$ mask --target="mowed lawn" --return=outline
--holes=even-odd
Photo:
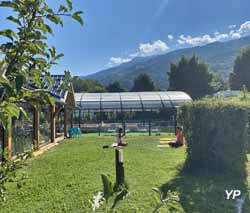
[[[24,186],[20,189],[16,189],[15,184],[11,183],[8,186],[9,191],[7,203],[0,203],[0,212],[19,213],[31,213],[36,212],[47,213],[68,212],[73,213],[84,212],[92,212],[90,200],[92,200],[93,195],[102,190],[101,174],[109,174],[112,180],[115,181],[114,149],[103,149],[101,146],[115,142],[115,136],[105,136],[87,135],[77,138],[65,140],[63,143],[39,157],[30,159],[26,167],[18,171],[19,175],[23,173],[27,174],[29,178]],[[185,174],[181,170],[186,158],[186,152],[185,148],[174,149],[168,148],[161,149],[157,147],[160,137],[167,137],[165,136],[148,136],[132,135],[126,137],[129,143],[128,147],[124,149],[125,171],[126,179],[129,185],[130,195],[116,206],[115,212],[152,212],[156,205],[152,188],[157,187],[162,188],[165,192],[169,189],[180,193],[180,208],[177,212],[226,212],[224,213],[236,212],[235,201],[228,201],[225,197],[225,189],[237,189],[244,186],[235,178],[227,178],[223,175]],[[112,204],[112,198],[108,203],[103,205],[99,212],[110,212],[110,207]],[[159,212],[167,212],[167,208],[162,208]],[[243,208],[248,209],[248,205]]]

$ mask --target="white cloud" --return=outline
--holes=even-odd
[[[160,40],[158,40],[151,43],[143,43],[139,45],[139,50],[140,56],[146,56],[151,55],[158,54],[168,51],[170,49],[166,43]]]
[[[160,40],[158,40],[151,43],[141,43],[139,46],[137,51],[128,55],[128,57],[111,57],[108,64],[106,66],[110,67],[117,66],[124,63],[129,62],[134,58],[138,57],[142,57],[147,56],[159,54],[166,52],[170,49],[166,43]]]
[[[182,45],[186,45],[197,46],[206,44],[211,43],[216,41],[215,38],[214,38],[209,35],[205,35],[197,37],[187,36],[181,35],[179,39],[177,40],[178,44]],[[219,36],[218,34],[217,36]]]
[[[238,33],[240,33],[242,35],[246,35],[247,33],[247,36],[250,32],[250,21],[247,21],[241,25],[238,31]]]
[[[174,38],[174,36],[170,34],[169,33],[168,38],[171,42]]]
[[[225,34],[220,34],[216,35],[214,39],[217,41],[225,41],[229,39],[230,37],[228,34],[224,33]]]
[[[111,67],[119,65],[123,63],[125,63],[131,61],[131,58],[127,58],[115,57],[111,57],[109,62],[107,66]]]
[[[246,21],[246,22],[242,24],[239,28],[240,29],[233,29],[237,27],[236,25],[232,25],[228,27],[232,30],[230,32],[226,33],[221,33],[217,31],[212,35],[209,35],[207,34],[195,37],[190,36],[181,35],[177,41],[180,46],[198,46],[203,45],[214,42],[219,41],[226,41],[234,39],[238,39],[244,36],[250,35],[250,21]]]
[[[212,43],[218,41],[226,41],[234,39],[238,39],[244,36],[250,35],[250,21],[245,21],[247,22],[242,23],[240,27],[238,29],[236,25],[231,25],[229,26],[227,32],[220,33],[222,32],[217,31],[210,35],[206,34],[194,37],[190,35],[181,35],[176,40],[172,34],[167,35],[168,40],[172,42],[177,42],[178,45],[175,47],[188,46],[198,46],[207,44]],[[109,67],[115,66],[131,61],[133,58],[154,55],[164,53],[170,50],[169,46],[164,42],[160,40],[157,40],[150,43],[141,43],[136,51],[133,52],[126,57],[111,57],[109,63],[106,65]]]
[[[229,29],[233,29],[237,27],[237,25],[231,25],[230,24]]]
[[[235,32],[233,29],[232,32],[231,30],[229,34],[232,39],[237,39],[241,38],[241,34],[239,32]]]
[[[220,34],[219,30],[218,32],[217,30],[215,33],[214,31],[214,36],[216,36]]]

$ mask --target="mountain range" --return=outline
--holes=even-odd
[[[101,82],[106,85],[110,83],[115,81],[119,81],[123,87],[129,89],[133,86],[133,82],[135,77],[142,73],[146,73],[151,76],[156,86],[161,89],[168,89],[168,83],[167,72],[169,72],[171,63],[176,63],[181,56],[191,56],[195,54],[209,65],[209,71],[220,73],[223,78],[227,79],[229,75],[233,70],[234,62],[237,56],[240,52],[242,48],[250,44],[250,36],[234,40],[223,42],[216,42],[201,46],[176,50],[165,54],[145,57],[139,57],[135,58],[131,61],[120,65],[116,67],[113,67],[87,76],[83,76],[80,78],[86,79],[90,79],[97,80]]]

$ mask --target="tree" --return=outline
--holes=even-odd
[[[80,93],[84,93],[82,92],[89,93],[100,93],[107,92],[106,87],[98,81],[97,80],[81,79],[78,77],[74,77],[73,79],[73,83],[74,91]]]
[[[211,73],[212,75],[212,80],[210,84],[212,87],[215,93],[216,92],[223,90],[228,90],[229,88],[229,82],[224,80],[221,74],[222,73]]]
[[[112,83],[107,86],[107,91],[110,92],[125,92],[125,90],[121,85],[120,83],[116,81],[117,82]]]
[[[246,86],[249,91],[250,89],[250,45],[242,50],[242,53],[238,56],[237,57],[235,61],[233,73],[231,73],[229,80],[231,89],[238,90],[240,90],[244,84]]]
[[[146,74],[140,74],[140,75],[136,77],[134,81],[134,85],[131,91],[135,92],[144,91],[155,91],[155,87],[153,82],[151,78]]]
[[[49,35],[53,35],[53,31],[51,27],[52,23],[63,27],[63,22],[62,17],[66,16],[74,19],[82,25],[83,21],[81,17],[82,11],[73,11],[73,5],[71,0],[66,0],[66,5],[60,5],[57,11],[49,7],[45,0],[11,0],[7,1],[0,1],[0,7],[5,7],[13,12],[6,19],[17,26],[13,29],[6,29],[0,30],[0,35],[6,38],[7,42],[0,45],[0,51],[3,56],[4,65],[0,72],[0,87],[2,90],[4,95],[2,100],[0,103],[0,120],[6,129],[10,117],[18,117],[20,112],[26,113],[23,109],[17,105],[17,102],[27,101],[36,97],[41,99],[46,98],[52,104],[54,104],[48,93],[44,90],[41,80],[41,76],[45,76],[52,85],[52,80],[49,72],[51,68],[63,55],[62,53],[58,54],[54,46],[50,47],[47,41]],[[29,81],[32,81],[42,89],[39,91],[30,91],[24,88]],[[68,78],[66,82],[69,80],[69,73],[66,73]]]
[[[208,71],[208,67],[205,63],[201,61],[200,61],[195,55],[190,58],[182,57],[177,64],[171,64],[171,68],[169,74],[168,72],[169,85],[169,89],[167,90],[178,91],[183,91],[189,94],[192,98],[196,99],[211,93],[214,91],[212,86],[211,84],[213,79],[213,75]]]

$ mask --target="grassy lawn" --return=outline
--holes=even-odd
[[[90,201],[98,191],[102,191],[101,174],[110,174],[113,181],[115,180],[114,157],[114,149],[102,149],[103,144],[111,144],[115,139],[112,135],[99,137],[95,135],[89,135],[78,138],[67,140],[54,149],[39,157],[34,159],[30,159],[27,166],[19,171],[19,175],[26,173],[29,177],[26,184],[20,189],[16,189],[15,185],[10,183],[8,186],[9,190],[8,202],[0,204],[0,212],[19,213],[28,213],[39,212],[43,213],[66,212],[92,212]],[[165,192],[169,189],[180,193],[180,204],[181,212],[203,212],[201,213],[221,212],[225,213],[236,212],[235,201],[227,201],[225,197],[225,189],[240,189],[244,186],[237,178],[227,177],[225,175],[187,174],[182,171],[182,167],[186,159],[185,148],[175,149],[168,148],[162,149],[157,148],[158,141],[161,136],[151,136],[130,135],[126,138],[130,145],[124,150],[125,170],[126,178],[130,188],[130,196],[117,205],[116,212],[152,212],[156,205],[152,188],[157,187],[162,188]],[[112,198],[107,205],[106,203],[99,212],[108,212],[112,203]],[[166,208],[162,208],[159,212],[167,212]],[[247,204],[244,209],[250,209]]]

